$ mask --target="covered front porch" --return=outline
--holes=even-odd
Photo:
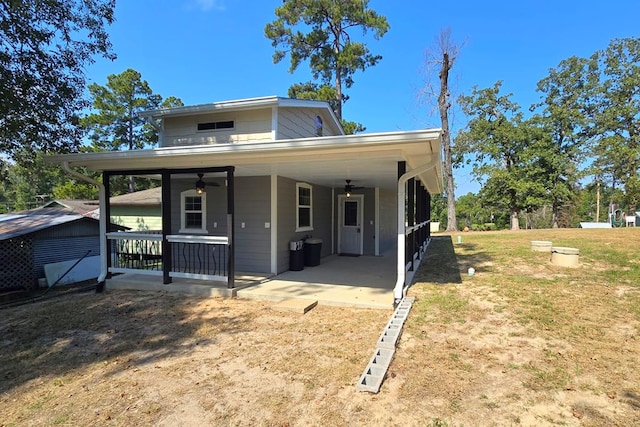
[[[264,300],[277,302],[289,299],[303,299],[317,301],[322,305],[344,306],[383,309],[393,309],[393,290],[396,279],[396,262],[395,253],[389,253],[382,256],[369,256],[351,257],[335,255],[323,258],[319,266],[307,267],[300,271],[289,271],[273,276],[237,272],[235,276],[235,288],[229,289],[226,281],[207,281],[184,278],[175,278],[171,284],[162,284],[162,277],[131,273],[116,275],[107,280],[106,289],[130,289],[156,291],[179,292],[191,295],[233,297]],[[414,269],[407,272],[410,277],[417,267],[420,259],[414,261]]]

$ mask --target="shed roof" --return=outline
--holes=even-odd
[[[0,241],[10,239],[39,231],[47,228],[81,220],[95,221],[95,219],[76,214],[63,214],[53,215],[49,213],[41,214],[22,213],[18,214],[0,214]]]
[[[98,218],[96,211],[99,207],[99,202],[96,200],[85,200],[63,199],[57,199],[51,201],[40,207],[32,210],[23,212],[24,213],[31,212],[45,215],[68,214],[76,214],[91,217],[96,219]]]

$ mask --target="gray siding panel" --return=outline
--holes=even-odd
[[[362,194],[364,194],[364,206],[363,217],[362,232],[364,233],[363,238],[363,255],[375,255],[375,189],[371,188],[366,188],[361,190]]]
[[[311,184],[312,188],[313,218],[313,231],[296,232],[296,181],[285,177],[278,177],[278,224],[277,265],[278,273],[289,270],[289,242],[303,239],[308,236],[323,239],[321,258],[331,254],[331,241],[332,233],[331,224],[332,208],[331,201],[332,192],[331,188]]]
[[[379,212],[380,224],[380,241],[379,245],[380,253],[383,254],[387,252],[396,250],[397,242],[397,197],[395,191],[380,189],[379,193],[380,197],[379,204],[380,214]]]
[[[277,248],[277,273],[289,270],[289,241],[300,239],[303,235],[298,236],[295,232],[295,223],[296,219],[295,212],[295,181],[284,177],[277,177],[277,206],[278,210],[277,221],[278,225]]]
[[[331,136],[340,134],[338,128],[334,126],[332,118],[328,115],[324,109],[306,108],[279,108],[278,113],[278,139],[289,139],[313,137],[317,136],[316,133],[315,118],[318,114],[323,120],[323,129],[322,136]]]
[[[270,257],[271,247],[271,230],[265,227],[265,223],[270,222],[270,177],[240,177],[235,180],[236,215],[235,219],[236,271],[257,272],[270,273],[271,261]],[[241,228],[244,222],[245,227]]]
[[[257,272],[266,273],[270,272],[270,229],[265,228],[265,223],[270,222],[270,177],[238,177],[234,178],[235,188],[235,267],[237,272]],[[227,204],[226,187],[223,179],[205,179],[206,182],[220,182],[220,187],[206,186],[206,227],[209,235],[227,236]],[[172,225],[172,233],[178,234],[181,226],[181,192],[193,189],[196,177],[192,180],[179,179],[172,181],[172,201],[171,205]],[[241,228],[244,221],[245,228]]]

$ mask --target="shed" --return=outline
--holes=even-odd
[[[0,214],[0,292],[16,289],[30,289],[36,287],[38,278],[44,277],[44,264],[83,258],[90,250],[90,255],[100,255],[99,236],[99,220],[90,216],[88,209],[87,216],[76,213],[76,208],[51,203],[37,209],[11,214]]]

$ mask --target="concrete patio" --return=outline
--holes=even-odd
[[[272,277],[250,274],[237,273],[235,280],[236,288],[228,289],[225,282],[205,282],[200,280],[174,279],[173,284],[163,285],[160,277],[138,274],[121,274],[107,280],[107,289],[131,289],[157,291],[180,292],[203,296],[217,296],[267,300],[278,302],[290,299],[312,300],[324,305],[345,306],[369,308],[393,309],[393,290],[396,280],[396,261],[393,255],[375,257],[369,256],[351,257],[332,255],[321,260],[321,265],[314,267],[306,267],[300,271],[288,271]]]

